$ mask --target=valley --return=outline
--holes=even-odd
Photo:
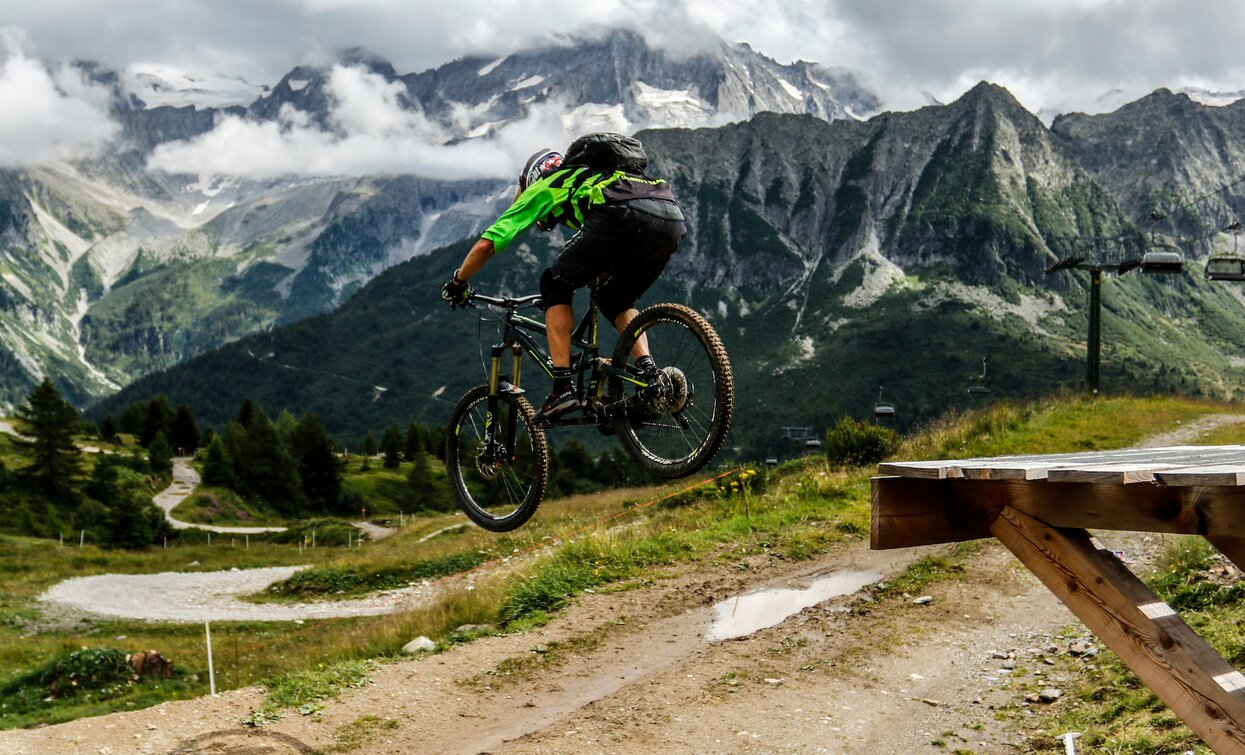
[[[1082,715],[1090,698],[1072,691],[1100,684],[1109,652],[1083,655],[1085,632],[1055,599],[996,545],[983,543],[890,552],[867,551],[868,469],[833,469],[814,458],[765,473],[749,503],[718,486],[666,491],[626,491],[549,501],[525,529],[498,538],[470,527],[427,539],[445,520],[409,518],[399,533],[358,551],[320,548],[312,572],[329,567],[382,571],[388,563],[483,546],[493,554],[526,553],[500,573],[479,573],[472,584],[430,578],[442,591],[433,605],[386,617],[275,623],[213,623],[218,645],[217,682],[230,693],[38,729],[0,733],[0,752],[29,752],[40,747],[117,746],[131,742],[141,751],[207,747],[212,736],[240,747],[282,742],[347,751],[407,751],[456,741],[463,752],[640,749],[759,751],[778,746],[841,752],[1020,752],[1053,748],[1067,716]],[[1227,442],[1240,437],[1239,416],[1222,415],[1228,407],[1167,399],[1052,402],[952,419],[930,434],[910,438],[901,456],[1050,451],[1085,442],[1085,424],[1102,429],[1094,444]],[[18,613],[26,623],[25,655],[70,630],[90,643],[154,646],[198,676],[170,697],[202,693],[202,626],[93,619],[31,601]],[[876,572],[881,581],[798,612],[775,625],[733,640],[705,641],[716,607],[763,588],[800,588],[822,577],[865,570]],[[152,570],[196,556],[206,570],[229,564],[287,563],[308,553],[253,541],[251,550],[201,544],[125,557],[130,572]],[[28,602],[55,577],[45,571],[61,558],[8,538],[4,551],[35,578],[15,593]],[[1165,563],[1170,543],[1106,535],[1105,542],[1127,554],[1144,574]],[[1079,724],[1083,745],[1139,737],[1130,718]],[[398,648],[419,633],[434,639],[436,651],[403,660]],[[141,683],[102,706],[151,705]],[[1186,730],[1165,727],[1163,741],[1198,751]],[[91,550],[92,570],[119,566],[121,555]],[[1051,686],[1063,689],[1062,698],[1039,705],[1028,698]],[[295,697],[270,697],[307,672]]]

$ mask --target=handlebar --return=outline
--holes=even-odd
[[[482,294],[477,292],[472,294],[469,300],[471,302],[479,301],[490,305],[512,309],[522,309],[541,305],[541,296],[537,294],[514,298],[510,297],[494,297]]]

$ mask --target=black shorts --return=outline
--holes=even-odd
[[[611,276],[599,289],[599,306],[611,323],[621,312],[633,307],[635,302],[658,278],[686,232],[686,227],[676,206],[663,217],[624,204],[599,207],[589,213],[582,228],[569,240],[542,279],[541,288],[545,306],[570,303],[574,290],[590,285],[602,275],[607,273]]]

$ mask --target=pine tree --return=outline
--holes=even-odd
[[[236,421],[244,428],[249,428],[252,421],[255,409],[255,404],[250,398],[245,398],[240,406],[238,416]]]
[[[412,498],[417,508],[426,509],[432,508],[436,492],[427,455],[419,452],[414,459],[410,470],[407,476],[407,481],[412,491]]]
[[[79,418],[78,412],[61,395],[47,377],[26,397],[26,403],[18,408],[16,414],[18,432],[30,439],[14,441],[32,452],[33,462],[22,471],[22,475],[37,484],[44,493],[57,500],[67,500],[73,496],[73,481],[79,470],[79,451],[73,437]]]
[[[379,446],[384,458],[383,464],[384,468],[395,469],[399,467],[403,442],[400,432],[396,424],[391,424],[385,431]]]
[[[246,490],[260,497],[283,512],[292,513],[300,507],[303,499],[297,464],[290,450],[282,442],[273,424],[258,405],[252,405],[250,426],[234,438],[239,447],[229,449],[234,458],[235,468],[240,470],[239,478]]]
[[[171,424],[168,440],[176,454],[184,456],[193,456],[199,445],[199,431],[191,409],[188,405],[183,404],[178,406],[175,416]]]
[[[224,441],[217,435],[211,439],[207,447],[204,462],[202,481],[204,485],[217,487],[236,488],[238,483],[233,467],[233,461],[225,447]]]
[[[289,448],[293,449],[294,437],[298,421],[288,410],[282,410],[274,424],[275,428],[283,443]]]
[[[126,433],[137,436],[141,435],[145,421],[146,415],[146,405],[140,402],[133,402],[124,406],[121,413],[120,422],[120,431]]]
[[[359,443],[359,452],[362,457],[361,471],[368,471],[370,459],[377,454],[377,445],[374,436],[369,430]]]
[[[99,427],[99,436],[102,441],[111,443],[117,441],[117,427],[116,422],[112,414],[108,414]]]
[[[412,461],[416,458],[416,454],[424,451],[427,447],[424,430],[418,423],[413,421],[409,423],[404,450],[404,457],[407,462]]]
[[[171,473],[173,452],[172,448],[164,433],[160,432],[148,446],[148,458],[151,469],[154,474],[161,475]]]
[[[153,503],[150,497],[139,489],[118,487],[112,496],[113,500],[109,508],[106,524],[110,541],[125,548],[138,549],[150,545],[167,530],[163,514]]]
[[[298,422],[294,435],[294,448],[298,461],[303,491],[310,503],[324,510],[336,509],[341,498],[341,470],[331,439],[327,436],[317,415],[306,412]]]
[[[167,440],[170,435],[175,413],[166,396],[159,394],[147,404],[144,421],[139,440],[142,447],[147,448],[159,433],[163,433]]]
[[[406,483],[411,486],[411,498],[417,508],[429,511],[447,511],[454,507],[447,485],[432,475],[432,458],[422,445],[425,435],[420,434],[420,444],[412,452],[411,471],[406,474]]]

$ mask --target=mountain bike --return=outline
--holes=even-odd
[[[573,330],[571,366],[582,409],[550,422],[541,421],[519,385],[524,354],[552,379],[553,364],[542,344],[545,325],[520,312],[540,306],[540,295],[512,298],[472,294],[470,305],[484,304],[504,311],[502,341],[492,346],[487,384],[470,389],[458,402],[451,417],[446,450],[447,473],[459,505],[476,524],[498,533],[515,529],[530,519],[542,500],[549,477],[549,453],[546,430],[577,425],[594,426],[605,435],[617,435],[626,451],[648,472],[659,478],[681,478],[702,469],[721,448],[732,421],[734,392],[730,361],[720,339],[709,323],[692,309],[678,304],[656,304],[641,311],[619,337],[611,358],[602,358],[598,341],[597,285],[590,287],[589,308]],[[647,375],[633,363],[633,348],[645,339],[660,369]],[[510,374],[503,374],[503,359],[508,350],[513,358]]]

